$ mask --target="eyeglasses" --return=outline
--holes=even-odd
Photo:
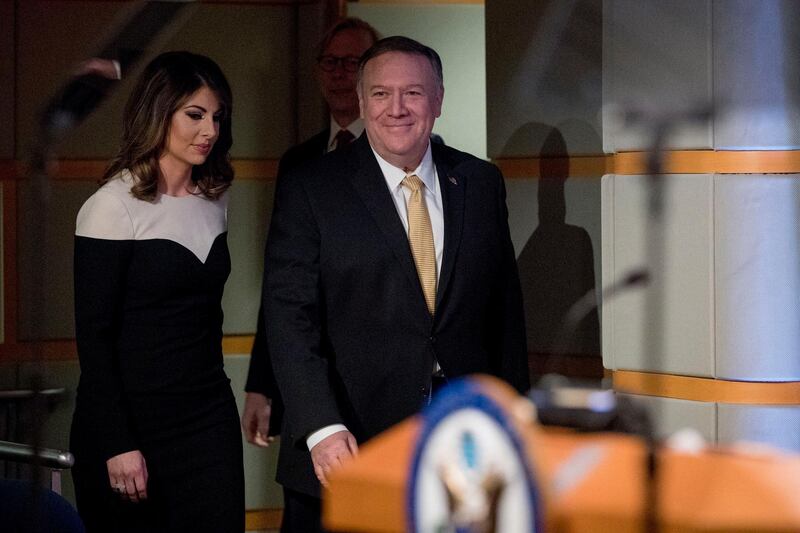
[[[317,58],[318,65],[324,72],[333,72],[340,63],[346,72],[356,72],[358,69],[360,58],[356,56],[347,56],[341,57],[329,55],[324,55]]]

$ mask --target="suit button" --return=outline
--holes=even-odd
[[[435,344],[436,342],[436,338],[435,336],[431,336],[429,337],[429,341],[431,344]]]
[[[420,387],[420,393],[423,397],[427,396],[427,388],[423,386],[424,387]]]

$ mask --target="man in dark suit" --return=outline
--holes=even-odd
[[[266,254],[264,306],[270,354],[285,407],[277,479],[285,488],[284,531],[319,531],[320,484],[326,485],[331,472],[357,453],[358,445],[418,411],[429,399],[435,386],[446,379],[478,372],[498,375],[523,392],[528,386],[524,325],[520,287],[508,226],[503,179],[497,168],[466,153],[430,142],[430,133],[441,109],[444,92],[440,57],[432,49],[405,37],[391,37],[378,42],[360,58],[358,89],[365,134],[349,146],[304,165],[278,183]]]
[[[317,59],[317,76],[321,91],[330,112],[330,125],[309,139],[287,150],[279,160],[278,175],[279,180],[294,168],[306,161],[320,157],[326,153],[346,144],[362,134],[364,126],[359,114],[358,99],[356,91],[356,77],[359,58],[379,37],[376,30],[361,19],[352,17],[342,19],[328,30],[319,44]],[[260,309],[245,390],[246,394],[241,423],[246,439],[251,443],[265,448],[272,439],[269,435],[277,435],[280,431],[283,408],[269,360],[262,310]]]

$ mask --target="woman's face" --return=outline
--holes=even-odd
[[[165,146],[159,161],[162,172],[167,177],[190,177],[192,166],[204,163],[210,153],[219,135],[220,123],[223,112],[219,99],[213,91],[204,86],[191,95],[178,109],[172,116]]]

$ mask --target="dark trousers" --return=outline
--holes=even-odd
[[[321,527],[321,499],[285,488],[283,489],[284,499],[284,510],[281,528],[281,533],[323,533],[327,532]]]

